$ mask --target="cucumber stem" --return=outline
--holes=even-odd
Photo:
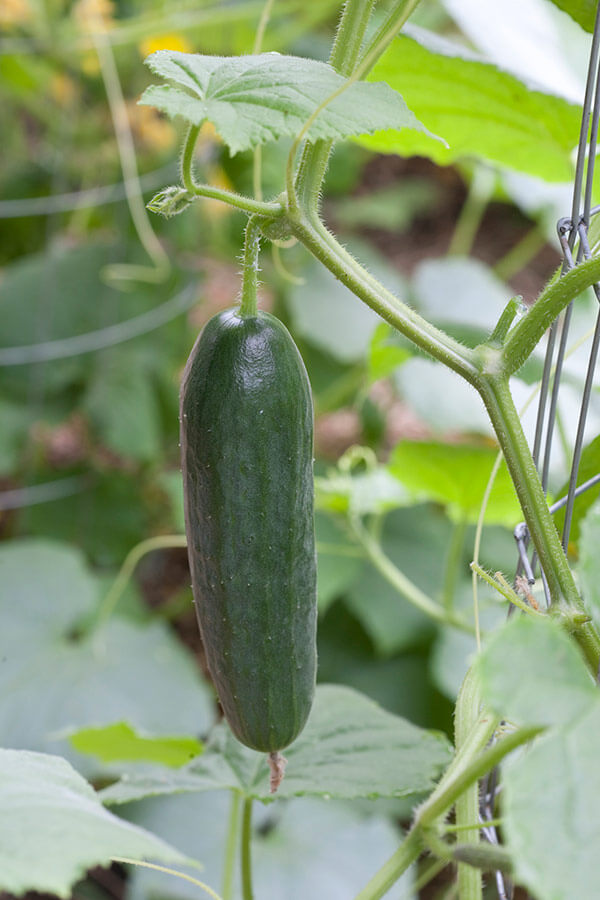
[[[246,225],[243,259],[243,275],[240,310],[240,315],[244,317],[257,316],[258,260],[261,233],[259,216],[250,216]]]
[[[241,844],[241,870],[242,892],[243,900],[254,900],[252,884],[251,851],[252,823],[252,798],[248,797],[244,800],[242,821]]]
[[[268,762],[270,770],[270,793],[275,794],[284,778],[285,770],[288,761],[277,750],[268,754]]]

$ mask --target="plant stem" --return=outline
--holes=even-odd
[[[248,797],[244,799],[242,818],[241,843],[241,870],[242,892],[243,900],[253,900],[251,857],[252,821],[252,798]]]
[[[246,225],[243,261],[243,274],[240,310],[240,316],[247,317],[257,315],[258,260],[261,234],[260,220],[257,216],[250,216]]]
[[[146,554],[159,549],[187,547],[187,540],[186,535],[163,535],[145,540],[133,547],[126,557],[116,578],[100,604],[96,619],[95,628],[99,628],[109,620],[135,570],[138,563]]]
[[[347,0],[343,8],[330,54],[329,63],[338,73],[344,76],[350,75],[357,61],[364,36],[371,13],[374,0]],[[317,215],[321,185],[326,172],[333,141],[320,140],[305,145],[296,177],[295,190],[304,209]]]
[[[454,605],[454,598],[459,570],[461,562],[467,523],[466,519],[464,518],[454,524],[446,560],[444,579],[443,596],[445,609],[451,612]]]
[[[600,257],[596,257],[581,262],[566,274],[550,283],[527,313],[514,327],[508,336],[504,349],[504,366],[507,374],[512,374],[524,363],[553,321],[570,302],[583,291],[600,280]]]
[[[127,864],[149,869],[172,875],[190,883],[198,887],[212,898],[212,900],[224,900],[209,886],[203,882],[187,874],[168,867],[139,860],[123,857],[113,856],[112,860],[118,863]]]
[[[473,727],[479,719],[481,702],[479,686],[471,668],[466,676],[458,696],[455,713],[455,744],[458,752],[466,744]],[[464,793],[457,798],[455,810],[457,828],[477,820],[479,813],[479,787],[476,780]],[[480,871],[462,863],[458,863],[458,895],[461,900],[482,900],[482,880]],[[465,834],[464,843],[476,845],[479,843],[479,834],[476,830]]]
[[[232,900],[233,896],[234,878],[234,873],[241,807],[241,796],[240,792],[236,790],[231,790],[231,800],[225,851],[222,884],[222,900]]]
[[[443,624],[450,624],[468,633],[474,633],[473,628],[466,622],[456,616],[426,595],[399,569],[395,565],[384,552],[381,546],[369,533],[358,519],[353,519],[351,523],[354,533],[364,549],[368,558],[377,570],[404,598],[431,618]]]
[[[525,268],[528,264],[548,242],[542,224],[538,223],[531,227],[526,233],[502,258],[495,263],[493,270],[498,277],[505,281],[509,280]]]
[[[408,833],[398,849],[378,871],[365,887],[357,894],[355,900],[378,900],[383,897],[409,867],[413,863],[418,859],[422,849],[422,842],[420,832],[413,828]]]
[[[545,573],[553,602],[569,608],[581,610],[581,603],[573,577],[560,543],[559,535],[549,512],[545,495],[511,395],[507,376],[483,376],[479,389],[505,457],[524,515],[531,536]]]
[[[293,234],[346,286],[384,319],[425,351],[460,374],[472,384],[478,379],[478,359],[475,353],[427,321],[413,309],[400,301],[354,259],[323,227],[317,227],[303,215],[295,216],[289,215],[289,223]]]
[[[196,142],[201,129],[201,125],[191,125],[185,140],[181,161],[181,178],[184,186],[190,195],[222,200],[230,205],[252,214],[260,215],[271,218],[275,218],[284,214],[284,206],[278,202],[265,202],[244,196],[231,191],[195,182],[193,174],[193,158]]]
[[[494,171],[486,166],[480,165],[475,168],[465,201],[460,212],[448,250],[448,255],[468,255],[471,250],[478,230],[491,197],[496,177]]]

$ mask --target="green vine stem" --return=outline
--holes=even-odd
[[[222,900],[232,900],[233,896],[234,882],[234,873],[240,818],[242,796],[238,790],[231,790],[230,809],[224,858],[222,884]]]
[[[241,843],[241,868],[242,894],[243,900],[253,900],[251,856],[252,824],[252,798],[248,797],[244,799],[242,818]]]
[[[261,235],[260,220],[257,216],[250,216],[246,226],[243,259],[243,276],[240,309],[240,315],[244,317],[256,316],[257,310],[258,262]]]
[[[211,185],[197,183],[194,178],[193,171],[193,159],[195,147],[202,125],[191,125],[186,137],[181,158],[181,176],[182,182],[190,197],[204,197],[223,201],[234,207],[251,214],[261,215],[270,218],[276,218],[282,216],[285,210],[283,205],[278,202],[265,202],[241,195],[235,192],[210,186]]]
[[[478,682],[471,667],[466,675],[459,693],[455,710],[455,744],[458,752],[465,745],[472,729],[479,719],[481,702]],[[481,874],[479,870],[463,863],[458,864],[458,895],[461,900],[482,900],[483,891]],[[455,805],[456,825],[460,827],[477,820],[479,813],[479,786],[476,780],[457,800]],[[475,845],[479,844],[479,833],[475,830],[465,833],[464,843]]]
[[[336,32],[329,59],[330,64],[340,75],[349,76],[357,62],[361,46],[375,0],[346,0]],[[311,210],[316,214],[318,209],[320,188],[326,171],[333,141],[320,140],[313,143],[306,143],[296,175],[295,190],[299,196],[302,207],[307,210]]]
[[[384,552],[381,546],[365,528],[359,518],[354,518],[350,521],[353,533],[365,551],[366,555],[376,569],[406,600],[419,609],[435,621],[453,626],[467,633],[474,634],[474,629],[465,621],[432,599],[419,588],[399,569],[395,565]]]
[[[112,860],[118,863],[132,865],[157,871],[174,876],[190,883],[199,888],[214,900],[224,900],[207,884],[185,873],[183,873],[169,867],[164,866],[130,858],[113,856]]]
[[[187,548],[187,539],[185,535],[177,534],[159,536],[142,541],[132,548],[126,557],[117,576],[100,604],[95,623],[95,628],[99,629],[110,619],[140,560],[147,554],[156,550],[171,548]]]

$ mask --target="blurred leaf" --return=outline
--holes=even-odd
[[[281,55],[275,52],[237,57],[205,56],[161,49],[146,60],[152,72],[181,87],[153,85],[145,90],[140,103],[154,106],[172,117],[180,115],[196,126],[207,120],[212,123],[233,154],[285,136],[294,137],[317,107],[346,81],[327,64],[306,58]],[[375,85],[357,81],[328,105],[311,126],[309,136],[314,140],[318,138],[337,140],[353,135],[373,132],[382,128],[409,128],[427,131],[406,106],[401,96],[382,83]]]
[[[406,230],[418,215],[430,213],[439,199],[439,189],[433,182],[422,178],[413,178],[411,180],[366,194],[349,197],[337,201],[334,208],[335,219],[342,227],[353,228],[371,228],[402,232]]]
[[[91,633],[82,626],[96,613],[96,583],[76,551],[48,542],[25,540],[0,547],[0,712],[0,730],[5,745],[45,750],[55,749],[66,733],[78,728],[108,725],[123,720],[136,729],[157,735],[194,734],[207,732],[213,719],[211,692],[202,681],[193,659],[164,623],[137,624],[114,617],[102,629]]]
[[[334,512],[360,516],[370,513],[381,513],[400,507],[413,505],[413,498],[384,465],[379,465],[375,468],[355,474],[346,474],[335,470],[327,478],[319,477],[315,479],[316,501],[317,507]]]
[[[137,860],[150,859],[182,863],[190,860],[154,835],[113,815],[104,808],[91,787],[65,760],[58,757],[23,751],[0,750],[0,803],[4,813],[0,827],[0,890],[19,895],[33,890],[69,899],[74,884],[93,866],[109,864],[114,856],[126,856]]]
[[[90,478],[89,487],[79,493],[61,498],[59,502],[52,502],[29,506],[20,511],[18,523],[21,533],[44,536],[50,534],[56,539],[83,547],[91,558],[99,565],[114,567],[120,563],[130,548],[147,536],[150,527],[148,510],[145,505],[146,481],[140,473],[128,475],[115,469],[110,469],[102,473],[96,471]]]
[[[345,602],[359,620],[371,638],[378,653],[384,656],[403,651],[427,641],[431,636],[434,627],[429,617],[413,606],[369,564],[350,587]],[[444,560],[450,535],[450,522],[430,506],[422,505],[399,511],[386,517],[382,538],[383,549],[401,571],[432,598],[436,599],[443,589],[444,565],[439,561]]]
[[[375,869],[391,856],[401,839],[393,824],[378,811],[381,804],[369,800],[369,813],[365,815],[353,805],[303,798],[253,810],[252,862],[255,893],[262,900],[302,900],[325,897],[329,900],[347,900],[355,895],[368,881]],[[182,850],[206,862],[203,879],[211,884],[219,884],[222,877],[230,799],[224,791],[150,798],[118,810],[128,819],[152,831]],[[183,900],[198,900],[198,888],[182,880],[137,868],[128,881],[128,897],[132,900],[145,900],[149,897],[176,898]],[[389,900],[413,900],[410,890],[411,872],[389,891]],[[198,822],[211,822],[211,828],[198,828]],[[233,895],[237,899],[241,894],[237,883]]]
[[[410,108],[449,143],[448,148],[421,133],[387,131],[360,138],[362,144],[380,152],[427,156],[440,165],[475,156],[505,167],[553,181],[570,181],[573,175],[572,149],[577,143],[580,124],[580,107],[555,96],[531,89],[518,79],[459,46],[421,29],[408,27],[403,35],[394,41],[372,71],[370,78],[374,81],[383,80],[401,91]]]
[[[100,440],[106,447],[121,455],[142,461],[155,460],[160,454],[160,419],[156,401],[156,393],[152,380],[152,370],[148,360],[142,354],[113,352],[100,355],[96,363],[94,376],[89,386],[85,404],[93,424],[98,428]]]
[[[160,484],[166,493],[170,502],[171,507],[173,528],[177,533],[185,533],[184,501],[182,476],[180,470],[174,470],[161,473],[159,480]]]
[[[597,5],[596,0],[551,0],[558,8],[566,12],[580,25],[588,32],[592,32],[594,28],[594,24],[596,17],[596,13]]]
[[[17,404],[5,401],[0,398],[0,420],[2,424],[0,431],[0,476],[9,475],[17,466],[21,457],[22,446],[26,438],[31,421],[31,415],[29,410]]]
[[[582,521],[600,495],[600,482],[576,498],[574,504],[569,541],[577,545],[580,538],[580,529]],[[582,484],[600,472],[600,436],[598,436],[585,447],[582,453],[577,478],[577,486]],[[561,534],[564,526],[565,506],[555,513],[554,519],[557,529]],[[564,497],[568,493],[569,481],[567,480],[556,493],[557,499]]]
[[[106,763],[121,761],[145,761],[176,768],[187,763],[202,752],[202,744],[194,738],[188,737],[164,736],[156,737],[139,733],[126,722],[118,722],[104,727],[82,729],[69,735],[69,740],[74,749],[81,753],[94,756]]]
[[[361,301],[323,266],[312,260],[304,274],[305,282],[291,290],[287,300],[291,315],[294,332],[330,354],[334,359],[347,363],[363,360],[369,346],[373,330],[381,321],[380,317]],[[348,247],[390,290],[400,294],[403,282],[400,275],[374,251],[362,243],[353,240]]]
[[[471,385],[454,372],[439,362],[416,355],[405,363],[395,374],[394,379],[405,401],[423,422],[431,428],[434,434],[465,432],[472,432],[491,436],[493,432],[488,416],[480,397]]]
[[[590,613],[597,625],[600,624],[600,555],[598,551],[600,544],[600,505],[597,501],[589,509],[585,518],[581,519],[579,546],[579,564],[578,569],[580,577],[582,593],[586,604],[586,608]]]
[[[600,840],[600,821],[597,798],[600,794],[600,771],[598,765],[598,747],[600,743],[600,706],[595,703],[589,711],[565,728],[538,738],[528,751],[512,758],[503,766],[503,833],[509,850],[513,853],[516,879],[536,896],[558,900],[571,900],[575,897],[590,898],[596,896],[600,873],[598,847]],[[554,688],[553,674],[550,670],[549,679]]]
[[[451,256],[445,259],[428,260],[419,264],[413,277],[413,290],[421,310],[427,318],[439,325],[446,326],[458,323],[480,331],[480,341],[492,331],[511,296],[511,292],[487,265],[476,259]]]
[[[368,369],[370,382],[374,382],[387,376],[413,356],[414,351],[403,336],[385,322],[380,322],[376,327],[372,335],[368,350]]]
[[[497,456],[497,450],[475,445],[403,441],[393,450],[389,469],[416,497],[430,499],[444,504],[451,518],[457,521],[465,519],[472,522],[476,521],[479,515],[482,498]],[[513,524],[519,520],[520,509],[512,483],[504,462],[497,475],[487,506],[485,521],[493,523]]]
[[[313,795],[343,799],[385,796],[397,797],[428,790],[449,758],[450,750],[447,740],[441,734],[425,731],[383,710],[372,701],[352,689],[330,685],[320,685],[317,689],[314,706],[304,731],[285,752],[288,763],[284,780],[276,797]],[[168,773],[133,775],[101,792],[106,803],[119,803],[159,794],[232,788],[266,802],[274,799],[268,791],[268,772],[265,758],[246,748],[235,739],[227,727],[218,726],[204,754],[184,769]]]
[[[566,724],[579,717],[593,704],[598,702],[598,692],[582,657],[575,644],[555,621],[516,616],[490,638],[476,664],[480,679],[483,698],[496,713],[516,724],[533,725],[549,725]]]
[[[315,524],[318,560],[318,602],[320,614],[324,612],[337,598],[343,594],[352,583],[364,565],[364,558],[357,544],[349,539],[347,532],[334,518],[324,513],[317,511],[315,515]]]

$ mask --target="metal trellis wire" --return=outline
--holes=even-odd
[[[563,258],[561,276],[592,255],[587,234],[591,220],[600,211],[600,206],[592,207],[592,192],[600,113],[600,3],[597,8],[584,99],[573,189],[571,215],[560,219],[557,227]],[[548,334],[538,405],[532,453],[543,487],[547,491],[553,440],[557,425],[558,399],[574,304],[573,300],[565,311],[551,325]],[[592,393],[593,379],[600,346],[600,284],[595,284],[593,289],[599,304],[581,399],[567,494],[548,507],[553,514],[564,507],[564,521],[561,538],[563,548],[566,552],[572,525],[575,499],[582,494],[600,483],[600,472],[577,486],[585,430]],[[521,579],[530,586],[534,586],[538,569],[544,592],[546,606],[550,606],[550,596],[547,582],[534,550],[530,551],[530,539],[526,523],[519,523],[514,532],[518,553],[515,584]],[[482,781],[480,795],[480,819],[484,838],[494,845],[500,842],[494,823],[496,799],[500,791],[497,769]],[[502,872],[495,872],[498,900],[513,900],[513,885]]]

